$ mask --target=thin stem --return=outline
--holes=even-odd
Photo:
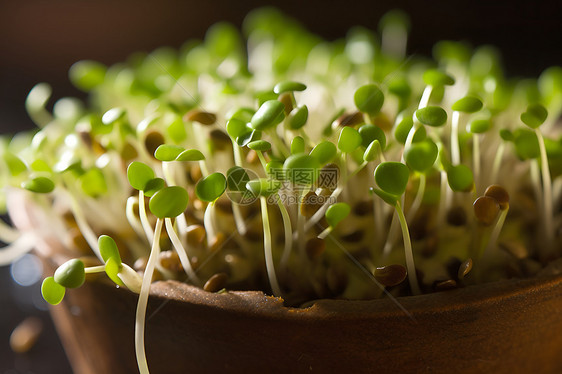
[[[554,240],[553,217],[553,208],[552,185],[546,149],[543,136],[538,127],[535,131],[539,144],[541,160],[541,165],[543,188],[544,219],[544,228],[546,232],[547,240],[547,245],[546,247],[548,252],[552,251],[552,248]]]
[[[144,198],[144,192],[141,190],[139,190],[139,196],[138,200],[139,204],[139,217],[146,236],[149,242],[152,242],[154,238],[154,233],[150,224],[148,218],[146,211],[145,203]]]
[[[24,234],[10,244],[0,249],[0,266],[9,265],[20,257],[32,250],[36,244],[36,241],[33,235],[29,234]]]
[[[99,266],[86,267],[84,270],[86,274],[101,273],[105,272],[105,265],[97,265]]]
[[[437,224],[437,227],[442,227],[444,220],[445,222],[446,207],[450,204],[448,204],[450,197],[451,192],[448,185],[447,179],[447,175],[446,171],[441,171],[440,176],[441,176],[440,181],[440,196],[437,214],[436,220]]]
[[[262,215],[262,223],[264,234],[264,251],[266,266],[268,277],[272,291],[274,296],[281,296],[281,290],[277,278],[275,271],[273,260],[272,245],[271,232],[269,218],[268,213],[267,200],[264,196],[260,196],[261,209]]]
[[[503,154],[505,149],[505,143],[502,141],[499,145],[494,159],[493,166],[491,174],[491,178],[490,182],[493,183],[497,183],[497,178],[500,166],[503,158]]]
[[[126,217],[129,223],[135,232],[140,236],[144,235],[143,227],[140,221],[136,216],[134,212],[134,204],[139,202],[138,197],[132,196],[127,199],[126,206]]]
[[[188,257],[185,249],[175,231],[173,227],[172,222],[170,218],[165,218],[165,222],[166,230],[171,241],[177,253],[183,268],[185,272],[193,284],[197,285],[201,283],[191,265],[190,261]]]
[[[406,262],[408,273],[409,284],[413,294],[416,295],[420,294],[421,292],[417,278],[415,266],[413,253],[411,244],[409,232],[406,220],[402,209],[399,201],[397,201],[395,208],[398,215],[403,236],[405,255]]]
[[[151,251],[143,277],[141,289],[138,300],[136,312],[135,329],[135,351],[140,374],[149,374],[148,364],[146,357],[144,336],[145,328],[146,311],[148,302],[148,298],[153,274],[160,251],[160,247],[159,243],[161,232],[163,225],[163,219],[157,218]]]
[[[104,262],[103,261],[98,245],[97,237],[84,216],[83,212],[79,205],[77,200],[74,194],[70,193],[71,205],[71,209],[79,229],[89,245],[100,261]]]
[[[20,236],[20,232],[7,224],[1,219],[0,220],[0,241],[4,242],[5,243],[10,243],[15,241]]]
[[[205,161],[206,160],[200,160],[199,163],[200,169],[203,177],[205,177],[209,175],[209,173],[207,165]]]
[[[480,255],[481,256],[485,253],[489,253],[496,244],[505,221],[509,208],[507,208],[501,211],[498,219],[489,239],[488,243],[484,251],[485,252]]]
[[[325,239],[333,230],[333,227],[330,226],[325,229],[319,234],[318,234],[317,238],[321,239]]]
[[[474,179],[474,183],[476,191],[480,190],[479,186],[481,169],[480,160],[480,135],[478,134],[474,134],[473,137],[473,163]]]
[[[293,245],[292,236],[292,229],[290,217],[288,212],[281,198],[281,196],[278,191],[278,198],[277,200],[279,209],[282,216],[282,222],[283,220],[285,238],[284,239],[284,249],[281,260],[281,267],[284,268],[286,267],[288,262],[291,250]]]
[[[214,203],[208,203],[204,215],[204,223],[205,229],[207,236],[207,241],[208,243],[212,242],[215,238],[216,237],[216,233],[215,226],[213,220],[213,207]]]
[[[417,193],[415,198],[409,210],[408,215],[408,221],[411,222],[414,218],[421,205],[425,193],[426,181],[426,175],[422,173],[422,174],[419,175],[419,184]]]
[[[460,151],[458,130],[460,121],[460,112],[454,110],[452,114],[451,133],[451,159],[453,165],[460,165]]]

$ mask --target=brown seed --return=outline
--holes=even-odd
[[[203,111],[198,109],[193,109],[186,114],[184,118],[187,121],[194,121],[204,125],[211,125],[215,123],[216,121],[216,115],[212,113]]]
[[[384,131],[387,132],[391,130],[393,126],[393,123],[385,113],[381,112],[380,112],[376,117],[373,122],[373,124],[380,128]]]
[[[123,146],[123,147],[120,152],[121,156],[124,161],[129,161],[138,157],[138,153],[136,149],[133,145],[128,142]]]
[[[508,193],[502,186],[498,185],[491,185],[485,190],[484,196],[490,197],[496,200],[499,205],[501,210],[504,210],[509,207],[509,202],[510,198]]]
[[[356,111],[357,112],[349,113],[345,113],[336,119],[335,123],[336,121],[337,126],[352,126],[360,124],[364,122],[364,120],[363,113]]]
[[[459,280],[461,280],[471,271],[473,264],[473,262],[471,258],[469,258],[460,264],[457,276]]]
[[[203,226],[201,225],[195,224],[187,227],[186,229],[187,241],[190,246],[194,246],[195,247],[200,246],[203,242],[205,238],[206,234],[206,232]]]
[[[249,150],[246,156],[246,161],[251,164],[256,164],[259,162],[259,158],[257,152],[253,150]]]
[[[226,286],[228,278],[228,275],[225,273],[217,273],[210,277],[203,287],[204,290],[208,292],[216,292],[222,289]]]
[[[176,273],[179,273],[183,271],[183,267],[182,266],[178,254],[174,251],[162,251],[159,256],[159,261],[162,267]]]
[[[316,238],[312,238],[306,242],[305,248],[308,258],[312,260],[317,258],[325,251],[326,245],[324,240],[322,239]]]
[[[438,281],[434,283],[434,289],[437,291],[444,291],[451,290],[457,288],[457,283],[454,279],[450,279],[448,280],[442,281]]]
[[[383,285],[389,287],[394,286],[399,284],[405,280],[407,275],[407,271],[405,267],[398,264],[394,264],[390,265],[376,268],[374,275],[377,281]]]
[[[225,244],[226,239],[225,235],[221,232],[218,232],[212,240],[208,243],[208,247],[210,252],[214,252],[219,250],[222,249],[224,242]]]
[[[288,115],[293,109],[293,101],[290,93],[286,92],[279,96],[278,100],[283,103],[285,108],[284,110],[286,115]]]
[[[19,324],[11,333],[9,342],[11,348],[13,352],[20,353],[24,353],[29,351],[33,347],[40,335],[43,329],[43,325],[41,320],[36,317],[28,317]]]
[[[153,157],[154,153],[159,146],[165,143],[165,140],[162,134],[156,131],[150,131],[146,136],[144,142],[144,144],[149,154]]]
[[[498,203],[494,198],[486,196],[480,196],[473,204],[474,212],[476,217],[479,221],[485,225],[491,225],[494,221],[499,213],[500,207]]]
[[[210,138],[214,149],[223,151],[232,147],[232,142],[230,137],[223,131],[218,129],[215,129],[210,132]]]
[[[454,206],[449,209],[447,213],[447,221],[450,225],[457,226],[462,226],[466,224],[467,219],[465,210],[460,206]]]
[[[309,191],[304,197],[300,206],[300,210],[301,214],[308,218],[309,218],[315,213],[319,210],[322,205],[319,201],[320,200],[318,196],[315,192]]]
[[[232,210],[232,204],[230,200],[224,199],[220,199],[215,202],[215,206],[217,210],[224,214],[228,215],[232,215],[233,211]]]
[[[194,184],[202,178],[202,173],[200,168],[199,165],[195,164],[192,164],[189,170],[189,176],[191,180]]]

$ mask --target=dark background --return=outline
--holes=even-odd
[[[72,63],[81,59],[93,59],[109,64],[121,61],[135,51],[149,51],[161,45],[179,46],[189,38],[201,38],[208,27],[218,20],[228,20],[239,26],[248,11],[265,3],[256,1],[194,1],[162,0],[157,2],[135,1],[85,1],[55,0],[47,1],[29,0],[25,1],[1,0],[0,5],[0,133],[9,133],[34,127],[24,111],[24,101],[28,91],[37,83],[44,81],[53,85],[55,98],[80,95],[68,82],[67,72]],[[302,1],[286,0],[277,5],[287,13],[297,18],[311,30],[330,39],[342,37],[351,25],[362,25],[375,30],[379,19],[389,9],[399,8],[409,13],[412,25],[408,48],[408,52],[429,55],[433,44],[440,39],[465,40],[473,45],[492,44],[500,48],[508,75],[536,76],[549,65],[562,65],[562,33],[559,27],[562,17],[562,5],[557,1],[423,1],[378,0],[366,1]],[[38,289],[24,289],[11,281],[8,268],[2,268],[0,274],[0,374],[38,373],[53,373],[62,374],[71,372],[46,314],[27,305],[17,295],[31,294]],[[33,314],[42,315],[46,323],[45,331],[35,348],[25,355],[13,355],[8,347],[7,340],[10,332],[22,319]]]

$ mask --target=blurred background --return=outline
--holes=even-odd
[[[210,0],[201,2],[172,0],[148,1],[111,1],[29,0],[25,1],[1,0],[0,6],[0,133],[10,133],[34,127],[24,110],[24,100],[29,90],[38,82],[47,82],[54,87],[54,99],[66,96],[84,96],[68,82],[67,72],[72,63],[81,59],[91,59],[110,64],[121,61],[135,51],[148,51],[163,45],[178,47],[191,38],[203,38],[206,28],[218,21],[226,19],[239,27],[248,11],[267,3],[249,0]],[[559,28],[562,17],[562,1],[491,1],[477,0],[459,2],[442,0],[426,1],[413,0],[343,1],[312,0],[308,1],[285,0],[275,5],[305,24],[309,29],[329,39],[343,37],[350,26],[361,25],[375,30],[381,16],[390,9],[402,9],[410,15],[412,25],[407,52],[430,55],[434,42],[442,39],[467,41],[474,46],[492,44],[500,49],[508,75],[537,77],[547,66],[562,65],[562,33]],[[0,373],[60,373],[72,373],[48,316],[38,298],[39,284],[21,285],[14,281],[9,267],[0,268]],[[34,347],[26,354],[14,354],[7,343],[11,332],[24,318],[36,315],[43,321],[43,331]]]

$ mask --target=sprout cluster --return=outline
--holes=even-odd
[[[10,196],[23,193],[37,215],[49,219],[39,227],[17,230],[0,224],[0,237],[9,245],[0,252],[0,263],[7,263],[31,248],[39,241],[56,242],[75,258],[65,263],[43,285],[44,298],[54,305],[63,298],[65,289],[81,286],[86,274],[105,271],[111,280],[140,294],[137,312],[137,355],[142,372],[147,372],[143,340],[144,316],[151,281],[163,279],[181,280],[212,291],[257,289],[283,298],[288,305],[298,306],[319,298],[361,299],[424,293],[512,277],[533,276],[543,265],[561,255],[562,140],[557,122],[562,110],[562,68],[549,68],[536,80],[508,78],[503,74],[498,52],[487,46],[474,49],[463,43],[444,40],[435,46],[433,59],[404,55],[408,25],[403,14],[386,17],[379,35],[363,28],[351,29],[345,39],[328,42],[308,32],[273,9],[259,9],[246,18],[243,37],[233,26],[223,23],[211,27],[203,41],[189,41],[179,51],[163,48],[111,67],[90,61],[77,62],[70,70],[70,81],[90,95],[88,106],[74,98],[62,98],[47,110],[51,89],[45,82],[33,87],[25,106],[39,130],[1,140],[2,209]]]

